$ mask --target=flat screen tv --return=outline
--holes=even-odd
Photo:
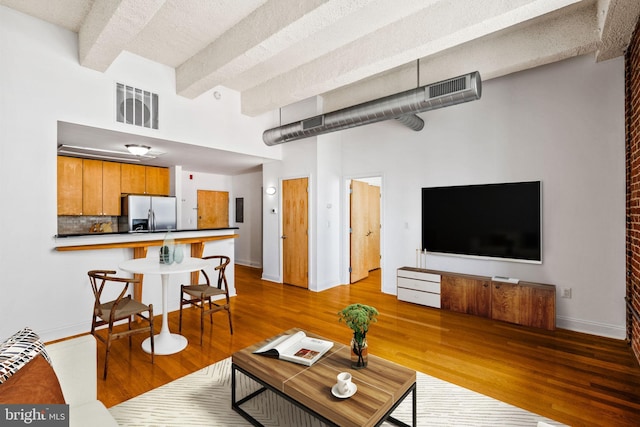
[[[427,252],[478,257],[487,257],[528,262],[542,262],[541,245],[541,181],[422,188],[422,246]]]

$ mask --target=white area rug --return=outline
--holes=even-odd
[[[108,409],[121,426],[247,426],[251,425],[231,408],[231,358],[226,359]],[[555,426],[562,425],[551,420],[486,396],[418,372],[417,377],[417,414],[419,426],[536,426],[539,420]],[[266,426],[323,427],[322,423],[271,391],[266,391],[242,407]],[[239,373],[237,377],[237,397],[243,397],[258,388],[256,383]],[[410,424],[411,416],[411,396],[392,413],[394,417]]]

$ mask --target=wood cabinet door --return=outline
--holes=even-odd
[[[555,287],[543,286],[532,284],[527,284],[526,291],[522,297],[522,306],[520,307],[521,315],[521,324],[528,326],[551,330],[555,330]]]
[[[484,317],[489,318],[491,317],[492,307],[492,298],[491,281],[487,279],[488,280],[479,280],[476,285],[476,311],[474,314]]]
[[[526,291],[518,284],[499,282],[492,282],[491,303],[491,318],[495,320],[500,320],[513,323],[521,324],[521,313],[520,308],[522,304],[523,295]]]
[[[145,169],[145,183],[146,181],[145,190],[146,194],[155,195],[161,195],[168,196],[170,192],[169,168],[147,166]]]
[[[555,286],[522,282],[516,284],[497,282],[492,282],[492,303],[491,318],[495,320],[501,320],[526,326],[542,328],[549,330],[555,330]]]
[[[82,159],[62,156],[57,156],[57,207],[58,215],[82,215],[82,197],[83,191],[82,187],[83,171]]]
[[[103,162],[102,167],[103,184],[102,191],[102,209],[103,215],[118,216],[121,214],[121,164],[114,162]]]
[[[145,166],[122,163],[121,166],[121,193],[126,194],[145,194],[146,186],[146,173]]]
[[[441,280],[441,308],[453,311],[485,317],[489,317],[491,312],[491,293],[488,280],[477,279],[469,277],[450,275],[442,275]]]
[[[103,161],[83,159],[83,170],[82,187],[83,191],[82,212],[83,215],[102,215],[102,190],[103,184],[102,165]]]

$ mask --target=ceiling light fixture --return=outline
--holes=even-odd
[[[127,144],[125,146],[130,153],[135,155],[138,156],[143,156],[152,148],[150,147],[145,145],[133,144]]]

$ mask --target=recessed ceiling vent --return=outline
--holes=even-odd
[[[479,72],[473,72],[468,74],[385,97],[300,121],[267,130],[263,134],[263,141],[269,146],[381,121],[395,119],[413,130],[418,131],[424,127],[424,121],[414,114],[480,99],[481,95],[481,80]]]
[[[118,83],[116,85],[116,113],[117,121],[119,122],[152,129],[158,129],[158,95],[141,89]]]

